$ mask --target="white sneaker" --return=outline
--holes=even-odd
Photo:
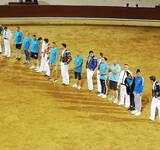
[[[141,112],[138,112],[133,115],[137,116],[140,116],[141,114]]]
[[[30,69],[34,69],[35,67],[36,66],[31,66]]]
[[[77,88],[77,84],[75,84],[71,86],[74,88]]]
[[[96,96],[100,97],[104,95],[103,94],[101,93]]]
[[[135,115],[138,111],[136,110],[132,111],[131,110],[131,114]]]
[[[120,102],[121,103],[118,103],[119,106],[124,105],[124,104]]]
[[[81,88],[81,86],[78,86],[77,89],[80,90]]]
[[[119,101],[116,99],[112,102],[115,104]]]
[[[38,73],[39,73],[43,71],[37,70],[35,71]]]
[[[39,67],[37,67],[36,66],[35,71],[38,71],[39,69]]]
[[[125,108],[129,108],[130,106],[129,105],[125,105]]]
[[[106,98],[107,96],[106,95],[102,95],[102,98]]]

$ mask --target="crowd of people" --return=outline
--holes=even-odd
[[[105,57],[101,51],[98,57],[96,57],[93,50],[90,50],[87,58],[86,65],[87,83],[89,92],[92,92],[94,87],[93,84],[93,76],[96,71],[97,75],[97,96],[107,100],[107,96],[109,89],[111,97],[110,100],[114,103],[126,107],[134,116],[140,116],[142,111],[142,95],[144,91],[144,79],[141,74],[141,70],[138,68],[136,71],[136,75],[135,77],[129,69],[129,65],[126,63],[122,69],[115,59],[112,65],[108,66],[107,61],[107,57]],[[22,57],[22,49],[25,55],[25,60],[24,64],[30,65],[30,69],[34,70],[38,73],[44,72],[45,76],[55,84],[57,82],[58,76],[57,72],[59,60],[60,60],[60,66],[62,82],[62,86],[67,86],[70,84],[69,69],[69,65],[72,60],[72,56],[71,52],[67,48],[67,43],[62,43],[60,48],[57,47],[56,42],[49,42],[49,39],[40,37],[39,38],[35,35],[30,36],[28,32],[24,35],[20,28],[21,27],[17,27],[15,33],[13,37],[11,32],[7,27],[0,26],[0,52],[4,57],[9,58],[11,57],[11,41],[14,37],[15,43],[15,47],[17,50],[17,61],[20,62]],[[150,76],[150,81],[151,79],[153,85],[152,90],[152,100],[151,107],[150,120],[155,120],[156,108],[158,108],[158,114],[160,119],[160,83],[157,81],[155,76]],[[82,72],[84,64],[83,56],[78,53],[74,59],[74,70],[75,84],[72,85],[72,87],[81,90],[81,86]],[[2,49],[1,43],[3,38],[4,42],[4,49]]]

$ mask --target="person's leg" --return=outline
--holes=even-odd
[[[87,79],[88,91],[90,88],[90,76],[89,69],[87,69]]]
[[[100,93],[101,93],[101,87],[100,78],[100,74],[99,76],[100,71],[98,69],[97,74],[97,92]]]
[[[125,95],[125,88],[127,88],[123,85],[120,85],[120,100],[119,105],[124,105]]]
[[[103,91],[104,93],[103,89],[104,91],[103,86],[103,81],[104,80],[100,79],[101,88],[101,92],[97,95],[99,96],[103,95]]]
[[[4,39],[4,56],[7,56],[7,41],[8,40]]]
[[[46,76],[50,77],[50,69],[49,60],[47,61],[46,70],[46,74],[44,75],[48,75]]]
[[[150,120],[152,120],[152,122],[155,118],[156,109],[157,105],[157,101],[156,98],[153,97],[152,99],[151,106],[150,116]]]
[[[160,99],[156,98],[157,100],[157,104],[158,114],[158,118],[160,121]]]
[[[135,108],[134,95],[132,92],[130,95],[131,102],[131,106],[134,110]]]
[[[88,86],[88,90],[91,91],[93,90],[93,81],[92,76],[93,78],[94,71],[92,71],[89,69],[87,69],[87,78]]]
[[[130,107],[130,97],[127,93],[127,90],[125,85],[124,88],[125,86],[124,91],[125,95],[124,93],[125,97],[125,107],[128,108]]]
[[[81,76],[81,72],[78,73],[78,77],[77,80],[78,78],[77,83],[77,87],[80,91],[81,87],[81,81],[82,77]]]
[[[138,109],[137,107],[139,113],[140,111],[141,113],[142,103],[142,97],[139,93],[138,96]]]
[[[113,91],[114,103],[117,103],[118,101],[118,91],[114,89]]]
[[[61,71],[62,83],[64,84],[65,83],[64,76],[64,64],[65,63],[61,62]]]
[[[50,63],[49,65],[50,67],[50,77],[53,82],[53,76],[54,72],[53,68],[53,64]]]
[[[11,57],[11,44],[10,40],[7,40],[7,56],[8,58]]]
[[[69,65],[65,65],[64,67],[65,71],[65,84],[68,85],[69,85]]]
[[[139,106],[138,102],[139,103],[138,97],[139,99],[138,94],[134,94],[135,107],[135,110],[138,111],[138,104]]]
[[[25,57],[25,63],[29,62],[28,61],[28,54],[26,50],[24,51]]]

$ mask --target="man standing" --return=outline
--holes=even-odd
[[[64,43],[62,43],[62,51],[60,60],[61,62],[61,71],[62,81],[62,85],[67,86],[69,85],[69,72],[68,71],[69,67],[69,63],[70,63],[72,59],[71,54],[67,49],[67,45]]]
[[[127,91],[128,96],[129,94],[130,100],[130,107],[128,108],[129,112],[130,110],[132,114],[135,109],[134,93],[135,83],[135,77],[133,77],[131,73],[127,72],[127,78],[125,79],[125,83]]]
[[[144,90],[144,79],[141,75],[141,73],[140,69],[137,69],[136,73],[135,82],[134,94],[135,106],[135,111],[132,112],[132,115],[133,113],[136,117],[137,116],[141,115],[142,99],[142,94]]]
[[[10,30],[6,27],[4,27],[3,38],[4,36],[4,56],[8,58],[11,57],[11,42],[12,34]]]
[[[97,95],[100,96],[103,98],[106,98],[106,92],[107,90],[106,85],[107,75],[108,67],[106,63],[107,59],[106,57],[105,57],[101,59],[101,63],[99,67],[101,67],[99,69],[100,71],[99,76],[100,74],[100,79],[101,89],[101,93]]]
[[[2,42],[1,44],[2,40],[3,30],[3,28],[0,24],[0,55],[2,52]]]
[[[16,57],[17,61],[19,61],[21,60],[21,52],[23,37],[23,33],[20,31],[20,27],[18,27],[16,28],[15,37],[15,45],[18,52],[17,55],[17,59]]]
[[[124,68],[120,73],[120,74],[118,82],[118,86],[120,89],[120,100],[118,105],[125,105],[126,108],[129,108],[130,104],[129,95],[127,93],[126,89],[125,82],[124,82],[127,76],[127,72],[131,72],[127,69],[129,68],[128,64],[124,64]]]
[[[97,66],[97,59],[94,55],[94,53],[91,49],[91,51],[89,51],[89,54],[86,65],[87,71],[87,77],[88,89],[90,93],[93,89],[93,78],[94,72]]]
[[[100,77],[100,65],[103,58],[103,54],[102,51],[99,55],[99,57],[97,61],[97,67],[98,65],[97,70],[97,93],[100,94],[102,90],[101,88]]]
[[[29,64],[30,59],[29,52],[30,47],[31,43],[31,40],[30,35],[27,31],[26,36],[23,41],[23,48],[25,55],[25,60],[24,64]]]
[[[111,98],[112,102],[117,103],[118,101],[118,91],[117,87],[120,73],[121,69],[120,65],[116,63],[118,62],[115,60],[114,60],[113,64],[109,70],[110,74],[109,75],[109,85],[111,92]]]
[[[57,76],[58,72],[58,59],[59,51],[57,47],[55,42],[53,42],[51,43],[50,54],[50,71],[51,75],[50,75],[53,82],[57,82],[58,74]]]
[[[39,48],[39,42],[36,36],[37,35],[33,35],[32,43],[31,54],[31,65],[30,69],[34,69],[37,65],[38,56]]]
[[[83,57],[78,54],[77,54],[76,58],[74,60],[74,70],[75,80],[77,80],[77,82],[72,86],[80,90],[81,88],[81,77],[82,69],[83,61]]]
[[[149,77],[152,82],[152,86],[153,84],[152,89],[152,96],[151,109],[150,116],[150,120],[154,121],[155,119],[156,107],[158,110],[158,115],[160,120],[160,83],[157,81],[155,76],[151,76]]]
[[[49,40],[47,39],[45,39],[42,41],[41,54],[40,66],[41,67],[37,68],[36,72],[39,73],[45,71],[46,71],[46,60],[45,56],[46,50],[47,49]]]

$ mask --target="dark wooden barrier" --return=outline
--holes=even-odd
[[[143,19],[156,20],[160,20],[160,8],[143,8],[119,7],[99,6],[72,6],[52,5],[26,5],[22,4],[24,5],[6,6],[0,6],[0,17],[48,17],[75,17],[94,18],[111,18],[130,19]]]

